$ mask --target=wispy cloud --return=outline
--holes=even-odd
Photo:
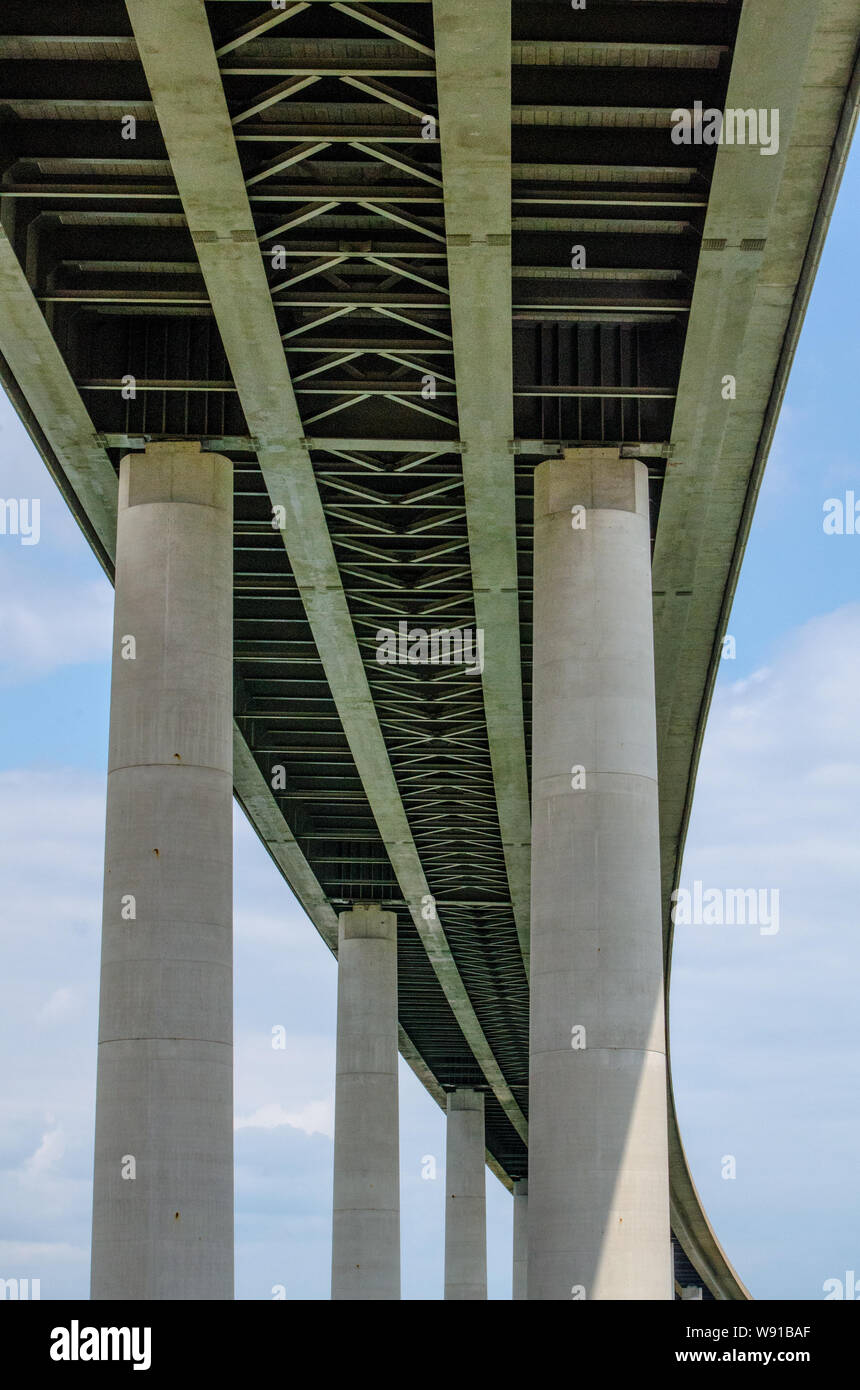
[[[109,661],[112,627],[112,593],[107,582],[92,581],[71,586],[47,583],[34,566],[24,579],[19,570],[12,574],[7,560],[0,559],[0,589],[5,594],[0,610],[0,686],[25,684],[55,672],[64,667],[95,661]]]
[[[251,1114],[236,1118],[234,1128],[238,1130],[248,1128],[271,1129],[286,1125],[310,1135],[319,1134],[334,1138],[334,1115],[333,1100],[328,1098],[308,1103],[299,1110],[290,1111],[278,1102],[272,1102],[257,1109]]]
[[[844,1098],[860,1086],[860,1058],[856,1046],[856,980],[860,971],[860,942],[855,905],[860,897],[860,739],[860,604],[848,604],[792,630],[774,653],[769,665],[747,680],[720,687],[713,705],[699,772],[682,879],[712,887],[780,890],[780,933],[769,937],[734,926],[689,925],[676,929],[672,994],[673,1073],[683,1140],[708,1214],[739,1271],[758,1296],[821,1298],[821,1281],[858,1261],[843,1216],[860,1152],[860,1129],[845,1122]],[[720,1165],[725,1154],[737,1158],[737,1179],[724,1181]],[[814,1211],[815,1239],[802,1229]],[[792,1240],[792,1261],[783,1260],[785,1240]]]

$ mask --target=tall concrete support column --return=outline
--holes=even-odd
[[[514,1181],[513,1196],[514,1205],[513,1218],[513,1267],[512,1300],[525,1300],[527,1296],[528,1230],[528,1182],[525,1178]]]
[[[397,914],[372,905],[359,905],[339,915],[338,992],[332,1259],[332,1300],[400,1300],[400,1273],[397,955]]]
[[[466,1088],[460,1088],[447,1094],[445,1260],[445,1281],[444,1296],[446,1300],[487,1300],[485,1141],[484,1097],[481,1092]]]
[[[225,1300],[233,1298],[232,932],[232,468],[230,460],[185,443],[155,443],[120,462],[96,1115],[91,1298],[129,1300]]]
[[[642,463],[605,450],[573,450],[539,465],[535,473],[534,665],[528,1299],[667,1299],[671,1283],[655,702],[647,470]]]

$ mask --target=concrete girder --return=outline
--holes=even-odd
[[[520,652],[513,437],[511,295],[511,214],[510,5],[503,0],[464,4],[462,0],[433,0],[436,61],[453,340],[469,542],[476,622],[485,632],[484,703],[502,841],[514,915],[526,972],[529,956],[530,812],[525,747]]]
[[[0,350],[17,384],[57,460],[61,463],[65,476],[75,495],[78,517],[91,538],[97,539],[102,564],[114,554],[117,510],[117,477],[50,330],[4,229],[0,225],[0,301],[4,307],[0,322]],[[63,480],[51,470],[61,488]]]

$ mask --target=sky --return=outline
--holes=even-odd
[[[860,1270],[860,1225],[855,1190],[860,1150],[860,1050],[857,1033],[860,934],[860,535],[824,533],[824,503],[860,489],[855,403],[860,372],[858,245],[860,241],[860,147],[854,150],[842,188],[765,477],[729,627],[737,655],[722,662],[705,740],[682,876],[684,887],[764,890],[779,909],[777,931],[750,925],[677,925],[670,1016],[675,1097],[688,1160],[711,1223],[739,1275],[756,1298],[822,1299],[826,1282]],[[7,401],[0,394],[0,497],[40,499],[39,543],[0,534],[0,1122],[0,1277],[40,1279],[42,1299],[87,1298],[112,591]],[[235,823],[237,1297],[325,1299],[329,1294],[336,964],[237,808]],[[442,1298],[444,1216],[444,1116],[404,1064],[400,1064],[403,1298]],[[511,1298],[512,1200],[487,1172],[489,1297]],[[274,1026],[286,1028],[286,1048],[270,1046]]]

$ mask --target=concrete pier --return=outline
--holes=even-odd
[[[374,905],[359,905],[339,915],[337,1047],[335,1113],[332,1261],[332,1300],[400,1300],[400,1269],[398,1085],[397,914]]]
[[[647,468],[641,463],[604,450],[568,450],[563,458],[542,462],[535,471],[534,660],[528,1299],[598,1299],[667,1299],[671,1285],[655,704]]]
[[[512,1300],[525,1300],[527,1296],[528,1232],[528,1180],[519,1179],[514,1182],[513,1197],[514,1206],[513,1219],[513,1261]]]
[[[467,1088],[459,1088],[447,1094],[445,1249],[445,1273],[444,1294],[445,1300],[487,1300],[487,1291],[485,1144],[484,1097],[481,1092]]]
[[[232,466],[230,460],[185,442],[153,444],[121,461],[117,539],[97,1088],[91,1297],[100,1300],[224,1300],[233,1298],[232,933]]]

